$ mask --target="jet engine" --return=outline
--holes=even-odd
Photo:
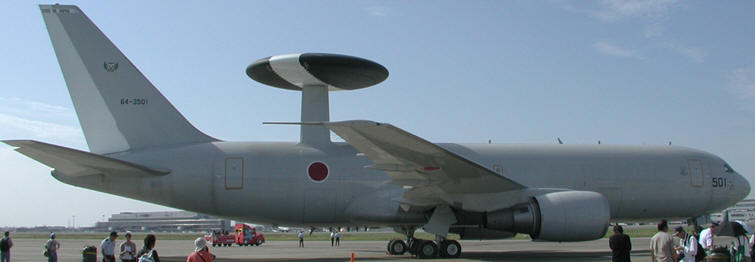
[[[483,219],[483,226],[488,229],[530,234],[533,239],[548,241],[581,241],[597,239],[603,237],[608,227],[610,218],[610,207],[606,198],[599,193],[586,191],[561,191],[535,196],[529,202],[520,204],[510,208],[487,213]]]

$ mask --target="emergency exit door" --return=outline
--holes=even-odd
[[[691,185],[694,187],[702,187],[704,182],[704,174],[702,165],[700,160],[688,160],[688,168],[690,176],[691,181]]]
[[[244,171],[244,163],[243,158],[227,158],[225,161],[225,189],[243,189]]]

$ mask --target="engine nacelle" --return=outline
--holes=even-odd
[[[565,191],[550,193],[535,197],[540,211],[540,227],[539,234],[533,235],[534,239],[553,241],[581,241],[598,239],[604,236],[609,225],[610,217],[610,206],[606,198],[601,193],[585,191]]]
[[[599,193],[586,191],[561,191],[535,196],[530,202],[520,204],[510,208],[487,213],[484,219],[484,226],[489,229],[529,234],[533,239],[549,241],[581,241],[597,239],[604,236],[610,220],[610,207],[606,198]]]

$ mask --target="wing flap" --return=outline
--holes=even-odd
[[[12,146],[17,147],[15,150],[56,170],[64,174],[71,176],[83,176],[99,174],[111,174],[141,176],[156,176],[168,174],[171,171],[157,170],[121,160],[78,150],[31,140],[5,140],[4,143]]]

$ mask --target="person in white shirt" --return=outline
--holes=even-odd
[[[331,242],[331,246],[334,246],[335,236],[335,232],[333,231],[331,231],[330,238]]]
[[[676,253],[674,252],[673,245],[673,236],[667,233],[668,231],[668,225],[666,220],[664,218],[657,226],[658,232],[652,237],[650,241],[651,261],[656,262],[672,262],[677,261]]]
[[[685,232],[681,226],[677,226],[675,230],[674,236],[680,238],[680,246],[675,248],[676,252],[683,258],[679,261],[686,262],[696,262],[695,257],[697,253],[697,249],[698,245],[697,240],[694,236]]]
[[[750,249],[749,240],[746,234],[747,234],[741,223],[736,222],[732,222],[731,225],[734,236],[737,240],[734,244],[733,249],[734,260],[740,259],[736,261],[742,261],[743,259],[749,261],[750,253]]]
[[[336,246],[340,246],[340,231],[336,231],[335,234],[335,244]]]
[[[707,253],[709,253],[713,247],[714,242],[714,238],[713,234],[715,230],[718,226],[719,224],[716,222],[712,222],[710,227],[706,229],[701,231],[700,236],[699,242],[700,244],[706,252]]]
[[[298,233],[299,245],[299,247],[302,248],[304,247],[304,232],[303,230]]]
[[[749,239],[748,244],[749,249],[750,247],[750,254],[749,254],[751,258],[754,257],[755,257],[755,249],[753,248],[755,244],[755,234],[753,234]]]
[[[103,256],[102,262],[116,262],[115,257],[115,241],[118,237],[117,232],[114,231],[110,233],[109,237],[103,240],[100,245],[101,253]]]

